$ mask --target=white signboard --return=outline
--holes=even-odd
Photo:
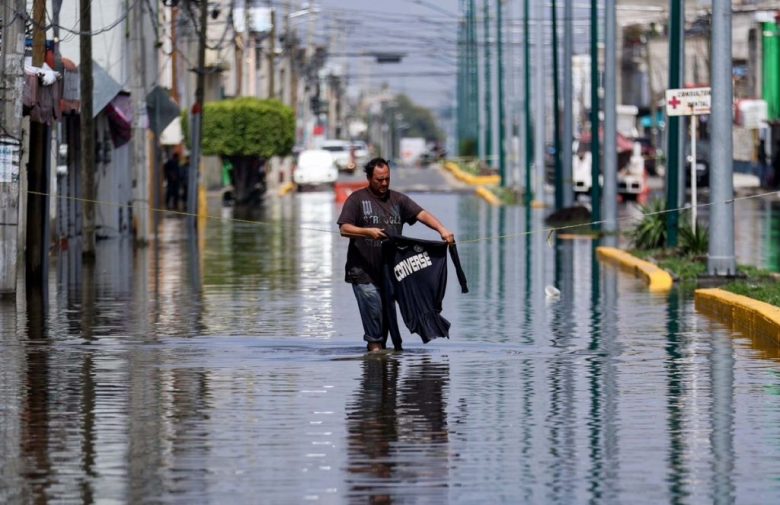
[[[666,110],[668,116],[680,116],[710,114],[711,110],[711,87],[672,89],[666,90]]]
[[[20,151],[18,142],[11,138],[0,138],[0,183],[18,183],[19,175],[19,157]]]

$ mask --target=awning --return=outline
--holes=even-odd
[[[155,86],[148,94],[146,98],[149,127],[158,137],[170,125],[172,121],[180,116],[180,108],[170,97],[168,91],[159,86]]]
[[[159,136],[159,141],[161,145],[170,146],[175,146],[180,144],[184,141],[181,125],[181,117],[176,117],[161,133]]]

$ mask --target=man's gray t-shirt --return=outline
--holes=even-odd
[[[424,210],[409,197],[401,193],[391,190],[382,198],[375,195],[367,188],[353,192],[347,199],[337,221],[338,225],[348,224],[365,228],[375,227],[384,230],[386,235],[401,236],[404,223],[415,224],[417,215]],[[373,283],[381,286],[382,272],[382,256],[381,241],[368,238],[350,238],[345,269],[345,281],[354,284]]]

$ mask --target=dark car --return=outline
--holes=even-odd
[[[697,187],[709,187],[709,162],[697,156],[696,171],[696,183]],[[691,187],[691,160],[692,158],[689,154],[686,158],[685,169],[685,181],[686,187]]]

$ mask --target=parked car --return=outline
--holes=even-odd
[[[325,185],[333,185],[338,177],[338,172],[332,155],[329,151],[322,149],[302,151],[299,155],[293,173],[293,182],[301,189],[305,187],[313,187]]]
[[[330,152],[333,158],[335,164],[338,170],[354,173],[356,166],[351,156],[351,145],[349,141],[343,140],[332,139],[330,140],[324,140],[320,145],[320,149]]]
[[[369,161],[370,155],[368,147],[365,141],[361,140],[355,140],[350,142],[352,161],[356,166],[355,168],[362,166]]]

